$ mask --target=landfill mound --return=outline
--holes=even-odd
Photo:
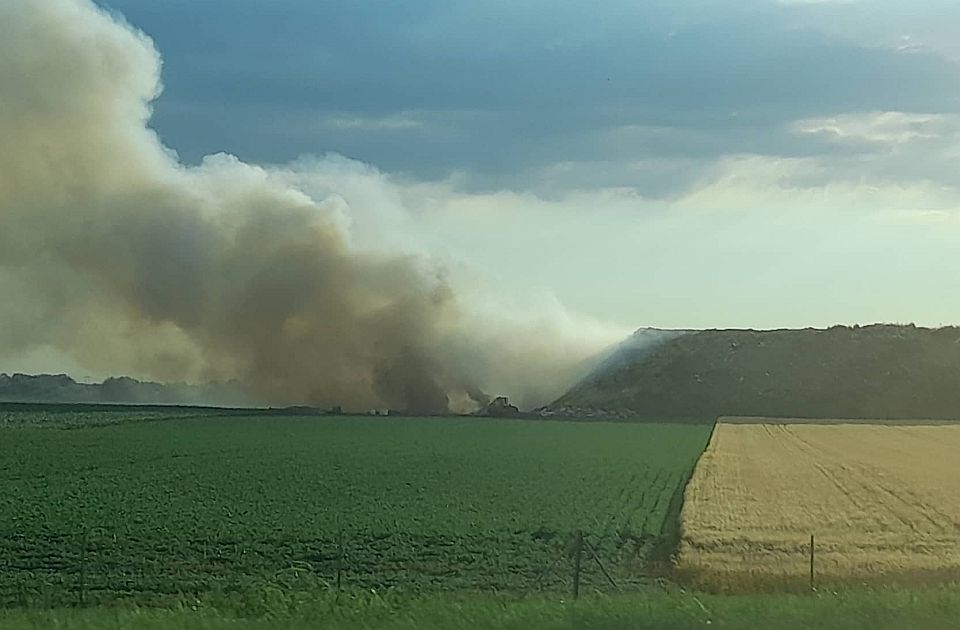
[[[724,415],[811,418],[907,418],[960,419],[960,327],[933,328],[880,324],[868,326],[836,326],[826,329],[772,330],[705,330],[670,336],[631,360],[614,362],[580,382],[558,400],[537,411],[541,416],[665,420],[710,420]]]

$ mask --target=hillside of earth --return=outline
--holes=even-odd
[[[924,328],[908,325],[875,325],[860,327],[835,326],[828,329],[772,330],[703,330],[670,335],[645,350],[606,365],[539,412],[543,416],[578,417],[707,419],[722,416],[751,416],[829,418],[915,418],[948,419],[960,418],[960,327]]]

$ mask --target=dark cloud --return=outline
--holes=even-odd
[[[808,20],[800,22],[795,9],[768,2],[523,3],[401,2],[319,3],[302,0],[213,0],[209,2],[104,0],[156,39],[165,56],[165,94],[157,101],[154,124],[188,162],[212,152],[227,151],[256,162],[285,162],[303,153],[339,152],[417,178],[440,178],[455,170],[465,173],[462,185],[475,188],[537,188],[537,177],[554,163],[629,163],[651,158],[706,159],[737,152],[803,155],[817,146],[783,130],[789,121],[841,112],[870,110],[939,111],[960,109],[959,68],[936,55],[868,46],[817,30]],[[605,180],[610,185],[645,187],[635,168],[615,168]],[[389,126],[377,122],[398,115],[417,121],[417,125]],[[348,117],[359,123],[338,127],[324,121]],[[671,188],[659,179],[654,196]]]

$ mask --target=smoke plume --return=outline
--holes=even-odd
[[[160,58],[149,38],[85,0],[0,0],[0,296],[0,354],[11,356],[49,348],[86,369],[164,380],[240,380],[263,402],[338,405],[351,409],[388,407],[428,413],[480,404],[486,391],[512,394],[529,406],[557,393],[598,348],[595,337],[572,336],[564,316],[501,317],[474,310],[427,255],[357,245],[349,209],[335,193],[322,198],[296,183],[303,173],[248,165],[228,155],[210,156],[200,166],[184,166],[149,127],[150,103],[160,93]]]

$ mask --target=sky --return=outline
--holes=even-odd
[[[937,0],[716,0],[463,2],[455,0],[328,2],[299,0],[102,0],[98,3],[149,35],[162,57],[162,92],[154,103],[150,125],[185,164],[199,164],[207,154],[228,153],[248,163],[341,174],[329,192],[357,211],[355,236],[360,246],[370,232],[440,260],[459,281],[497,292],[507,304],[542,303],[619,327],[795,327],[876,322],[960,323],[960,296],[950,282],[960,268],[960,51],[955,26],[960,23],[960,3]],[[361,211],[373,203],[397,208],[393,215]]]

